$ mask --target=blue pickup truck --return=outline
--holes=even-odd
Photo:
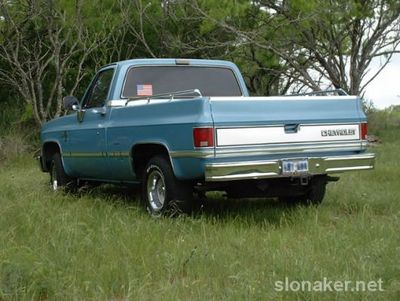
[[[318,204],[323,200],[327,182],[338,180],[333,174],[351,171],[369,170],[374,168],[374,154],[366,152],[367,121],[358,97],[345,95],[329,96],[305,96],[250,97],[242,76],[236,65],[228,61],[184,59],[136,59],[109,64],[100,69],[94,77],[80,102],[73,96],[64,97],[64,107],[70,114],[50,121],[43,125],[41,132],[41,153],[38,157],[42,171],[49,172],[51,187],[55,190],[62,189],[72,189],[84,181],[92,181],[114,183],[141,183],[143,192],[142,199],[149,212],[154,215],[166,213],[173,208],[184,211],[191,207],[196,195],[203,195],[208,191],[225,191],[229,197],[277,197],[280,201]]]

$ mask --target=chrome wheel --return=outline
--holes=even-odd
[[[163,174],[158,170],[152,170],[147,179],[147,194],[150,206],[151,206],[154,211],[159,211],[163,209],[166,198],[166,188]]]
[[[64,169],[62,159],[60,153],[55,153],[52,157],[49,170],[50,182],[50,186],[53,191],[74,192],[77,184],[77,180],[67,175]]]
[[[175,176],[169,159],[167,156],[159,155],[150,159],[143,173],[142,190],[142,199],[148,213],[155,217],[159,217],[163,215],[174,216],[184,212],[189,212],[190,208],[189,206],[193,195],[193,190],[191,184],[178,180]]]
[[[54,163],[55,162],[53,162],[51,170],[51,178],[50,180],[53,191],[57,191],[58,189],[57,172],[56,167]]]

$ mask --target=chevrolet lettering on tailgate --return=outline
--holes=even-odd
[[[335,130],[321,130],[321,135],[325,137],[326,136],[354,136],[356,133],[357,132],[353,129],[337,129]]]

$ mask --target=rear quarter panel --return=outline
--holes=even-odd
[[[173,101],[157,100],[125,107],[118,107],[112,108],[110,120],[107,129],[108,153],[122,153],[124,156],[116,156],[110,159],[111,169],[117,171],[115,177],[121,179],[131,179],[134,173],[132,169],[132,164],[130,161],[131,151],[134,146],[139,144],[150,143],[163,145],[170,153],[188,151],[193,151],[193,128],[197,126],[213,126],[213,122],[211,114],[209,101],[205,98],[200,98],[196,99],[178,100]],[[174,158],[172,155],[171,160],[175,174],[178,178],[185,179],[201,177],[203,170],[200,163],[200,159],[190,158],[192,159]]]

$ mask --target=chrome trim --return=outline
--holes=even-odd
[[[117,99],[112,99],[114,100],[109,100],[106,102],[106,106],[111,107],[124,107],[126,102],[125,100]]]
[[[64,152],[63,155],[63,157],[106,157],[106,153],[104,152]]]
[[[128,152],[108,152],[107,155],[109,157],[113,157],[126,158],[130,157],[130,153]]]
[[[318,158],[310,158],[309,161],[310,171],[313,173],[331,173],[338,173],[348,171],[364,170],[373,169],[374,167],[375,154],[371,153],[359,155],[341,156],[328,157]]]
[[[126,103],[126,99],[114,100],[107,101],[107,102],[106,106],[116,108],[120,108],[136,106],[153,105],[151,104],[167,103],[179,101],[184,101],[188,99],[189,98],[175,98],[171,99],[167,98],[162,98],[156,99],[155,98],[156,102],[151,102],[150,100],[149,102],[147,98],[144,98]],[[190,98],[193,99],[197,99],[195,98]]]
[[[244,128],[253,128],[255,127],[260,128],[277,127],[281,127],[285,125],[287,123],[274,123],[272,124],[249,125],[228,125],[220,126],[216,125],[215,129],[225,129]],[[365,121],[354,121],[350,122],[348,121],[346,122],[338,122],[312,123],[300,123],[300,126],[320,126],[339,125],[348,125],[359,124]],[[297,122],[292,122],[295,123]]]
[[[306,93],[292,94],[287,96],[317,96],[323,94],[332,93],[336,93],[338,94],[334,96],[349,96],[349,95],[346,91],[341,88],[337,88],[339,89],[330,89],[319,91],[315,91]],[[324,96],[329,96],[327,95],[321,95]]]
[[[190,65],[190,60],[188,59],[175,59],[175,64],[178,65]]]
[[[327,169],[327,172],[330,173],[338,173],[348,171],[366,170],[373,169],[373,166],[360,166],[358,167],[347,167],[331,168]]]
[[[281,172],[281,162],[284,160],[296,159],[294,158],[287,159],[263,161],[220,163],[211,163],[205,165],[205,180],[210,182],[215,181],[238,180],[255,179],[259,179],[285,177]],[[321,157],[311,157],[307,158],[309,163],[309,170],[308,175],[326,174],[333,173],[339,173],[349,171],[369,170],[374,168],[375,154],[369,153],[367,154],[343,156]],[[295,173],[293,176],[297,176]]]
[[[221,163],[205,164],[205,177],[206,181],[214,181],[235,180],[254,179],[274,177],[278,177],[280,173],[280,165],[278,160],[272,161],[247,162],[233,163]]]
[[[276,145],[271,147],[270,145],[254,147],[243,146],[237,147],[215,148],[215,154],[212,148],[205,150],[170,151],[170,156],[173,158],[208,158],[212,157],[221,158],[237,157],[252,156],[258,156],[278,154],[305,153],[325,152],[332,151],[359,151],[365,149],[368,143],[361,141],[349,141],[351,142],[338,143],[324,142],[317,145],[314,143],[310,143],[299,145],[293,145],[293,143]]]
[[[183,95],[187,95],[191,93],[193,94],[197,94],[198,95],[188,96],[194,98],[192,99],[198,98],[202,98],[203,96],[200,91],[199,89],[192,89],[188,90],[176,91],[166,93],[156,94],[157,95],[141,96],[131,97],[126,100],[125,105],[126,107],[130,102],[140,100],[147,100],[148,104],[153,98],[153,100],[162,99],[167,99],[171,101],[176,98],[174,97],[176,96]]]
[[[102,116],[106,115],[107,111],[105,106],[101,107],[98,107],[92,108],[92,112],[95,114],[98,114]]]
[[[359,155],[347,156],[342,156],[328,157],[327,156],[326,161],[333,161],[342,160],[340,161],[352,160],[365,159],[366,157],[370,158],[374,158],[375,156],[374,154],[370,153],[368,154]]]
[[[184,151],[170,151],[170,154],[171,158],[205,158],[214,157],[214,148],[208,150],[204,150]]]
[[[259,97],[255,96],[240,96],[224,97],[212,96],[211,98],[210,96],[210,101],[245,101],[249,100],[260,101],[266,100],[271,101],[294,100],[300,100],[298,99],[311,101],[314,100],[337,100],[339,96],[263,96]],[[356,100],[359,98],[356,96],[340,96],[340,99],[352,100]]]
[[[336,143],[332,144],[331,142],[326,143],[318,143],[317,145],[314,143],[310,143],[299,145],[293,145],[293,143],[276,145],[271,147],[271,145],[265,146],[246,148],[243,147],[239,148],[216,148],[216,158],[236,157],[247,156],[251,156],[268,155],[280,153],[288,154],[293,153],[311,153],[315,152],[338,151],[358,151],[363,148],[363,144],[359,141],[351,141],[347,143]]]
[[[125,158],[129,157],[129,153],[127,152],[67,152],[63,153],[64,158],[65,157],[89,157],[93,158],[104,157],[114,157]]]
[[[87,109],[79,108],[79,110],[77,110],[77,119],[79,123],[83,122],[86,110]]]

